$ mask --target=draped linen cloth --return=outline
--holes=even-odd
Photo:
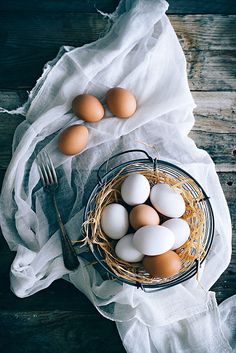
[[[25,114],[25,119],[16,130],[13,143],[13,155],[4,180],[1,197],[1,225],[3,234],[11,250],[17,252],[10,271],[11,289],[19,297],[27,297],[47,287],[56,279],[63,278],[72,283],[85,294],[102,315],[115,321],[124,346],[129,353],[210,352],[235,352],[235,296],[218,306],[213,292],[208,291],[228,265],[231,257],[231,223],[228,208],[211,158],[204,150],[198,149],[188,134],[194,123],[193,109],[195,105],[188,86],[185,57],[174,31],[165,13],[168,7],[167,1],[159,0],[122,0],[114,13],[107,15],[112,24],[108,32],[97,41],[78,48],[62,47],[55,59],[46,64],[42,75],[31,92],[25,105],[12,113]],[[215,217],[216,226],[213,244],[201,272],[201,285],[193,278],[174,287],[157,292],[145,293],[140,289],[104,278],[98,267],[91,265],[91,256],[85,247],[77,248],[80,264],[78,271],[70,272],[64,267],[59,232],[50,198],[44,191],[40,182],[36,162],[36,155],[44,149],[50,154],[57,171],[59,182],[57,200],[68,233],[73,241],[79,238],[85,204],[92,189],[97,182],[96,171],[99,165],[114,154],[132,148],[143,148],[143,144],[156,145],[160,158],[180,166],[197,179],[210,197]],[[138,109],[134,115],[126,120],[116,118],[106,109],[105,118],[97,123],[86,123],[75,117],[71,110],[71,103],[76,94],[87,93],[95,95],[104,103],[105,92],[114,85],[129,89],[137,97]],[[89,143],[84,151],[74,157],[63,156],[57,149],[58,137],[61,130],[76,123],[85,124],[89,130]],[[148,153],[156,157],[154,150],[144,145]]]

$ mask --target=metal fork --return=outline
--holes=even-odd
[[[44,189],[50,193],[52,197],[53,202],[56,213],[57,221],[60,228],[60,233],[62,249],[64,264],[67,269],[72,271],[78,268],[79,263],[76,252],[66,231],[63,223],[61,217],[56,200],[56,193],[58,186],[58,181],[56,172],[51,159],[48,153],[42,150],[37,157],[37,163],[38,169],[43,185]]]

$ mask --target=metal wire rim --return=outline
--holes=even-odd
[[[207,233],[204,238],[206,238],[205,249],[205,256],[201,259],[200,264],[197,259],[192,266],[186,271],[163,283],[144,284],[137,282],[124,279],[116,275],[103,260],[103,257],[99,248],[95,245],[90,246],[90,250],[97,261],[105,270],[109,274],[119,282],[128,284],[142,289],[149,288],[160,290],[161,289],[168,288],[181,283],[193,277],[196,273],[208,254],[213,241],[214,231],[214,217],[209,198],[204,190],[198,182],[188,173],[179,167],[168,162],[150,158],[146,159],[137,159],[128,161],[114,167],[104,174],[103,177],[99,177],[99,181],[95,186],[90,195],[85,208],[84,215],[84,222],[86,221],[88,212],[93,209],[92,205],[95,194],[100,191],[105,182],[110,180],[123,168],[133,164],[140,164],[140,168],[131,166],[125,170],[125,175],[138,170],[142,170],[143,166],[152,164],[154,169],[158,168],[166,172],[169,172],[169,175],[176,177],[183,176],[191,179],[202,192],[204,196],[204,199],[202,203],[202,207],[205,215],[205,219],[210,224],[205,224],[205,234],[207,225]],[[191,192],[196,193],[191,184],[186,183],[190,189]]]

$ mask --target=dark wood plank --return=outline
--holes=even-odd
[[[211,290],[215,292],[216,294],[217,302],[220,303],[224,301],[226,299],[236,294],[236,275],[235,270],[236,264],[234,259],[233,261],[233,257],[235,260],[236,253],[235,249],[236,245],[236,242],[234,242],[234,250],[232,254],[232,260],[230,264],[226,270],[221,276],[216,283],[212,286]],[[235,231],[234,234],[236,234]]]
[[[1,191],[3,181],[5,174],[5,169],[0,169],[0,189]]]
[[[193,131],[206,131],[214,133],[236,133],[235,113],[236,111],[236,92],[192,92],[193,97],[197,106],[194,110],[194,114],[196,119]]]
[[[48,288],[38,293],[31,297],[20,299],[14,296],[10,291],[8,274],[10,265],[13,259],[14,255],[8,251],[5,244],[1,247],[0,256],[0,280],[1,284],[0,289],[0,349],[2,353],[8,352],[21,353],[37,353],[40,345],[40,351],[46,352],[82,352],[115,352],[120,353],[125,351],[120,340],[114,323],[103,318],[86,298],[76,289],[70,284],[62,280],[56,281]],[[233,239],[233,253],[231,264],[212,288],[216,293],[217,301],[219,303],[236,293],[236,238],[234,235]],[[236,173],[218,173],[223,188],[228,201],[232,217],[232,221],[235,226],[236,223],[236,205],[234,200],[234,196],[236,191]],[[236,229],[234,228],[235,235]]]
[[[25,103],[28,97],[28,92],[25,90],[7,90],[1,91],[0,89],[0,106],[8,110],[16,109],[21,106]]]
[[[236,51],[193,51],[189,50],[186,54],[187,64],[187,69],[190,89],[198,91],[232,91],[236,90]],[[0,89],[28,89],[34,86],[37,80],[41,75],[44,64],[55,57],[57,53],[57,48],[48,50],[41,48],[37,48],[32,51],[32,48],[22,48],[19,50],[16,48],[5,47],[2,51],[2,55],[0,59]]]
[[[34,13],[22,12],[20,17],[17,12],[7,13],[1,12],[0,16],[1,20],[0,25],[2,34],[0,38],[1,51],[0,64],[0,88],[31,88],[40,75],[45,62],[53,58],[61,45],[79,46],[97,39],[106,28],[106,21],[100,14],[44,13]],[[188,73],[191,90],[236,90],[235,52],[236,44],[236,22],[234,16],[221,16],[203,15],[201,16],[169,16],[179,37],[188,61]]]
[[[4,240],[0,239],[0,351],[14,353],[35,353],[41,351],[46,353],[103,352],[125,352],[117,332],[115,324],[103,318],[85,297],[70,284],[60,279],[48,288],[28,298],[22,299],[16,298],[9,288],[9,269],[14,256],[8,249]],[[96,14],[95,5],[103,11],[109,12],[114,10],[119,0],[56,1],[52,0],[8,0],[0,4],[0,25],[1,29],[0,42],[1,47],[0,70],[0,88],[29,88],[33,86],[45,62],[55,56],[59,48],[62,44],[79,46],[97,39],[105,27],[106,21]],[[225,172],[218,173],[230,210],[234,227],[232,263],[212,288],[216,292],[218,303],[236,293],[236,206],[235,202],[236,186],[236,173],[231,172],[235,167],[235,92],[193,92],[198,105],[195,112],[196,122],[191,135],[196,141],[197,145],[207,150],[217,163],[217,169]],[[195,90],[236,90],[235,67],[236,32],[234,16],[196,16],[171,16],[171,20],[187,56],[190,87]],[[236,14],[236,0],[195,1],[191,0],[171,0],[169,12],[178,14],[205,13]],[[22,121],[22,117],[0,114],[0,183],[11,154],[11,143],[15,127]],[[26,98],[26,91],[18,91],[0,92],[0,106],[10,109],[20,106]],[[92,15],[85,12],[94,12]]]
[[[202,92],[192,91],[193,97],[197,106],[194,113],[197,118],[197,120],[193,129],[201,129],[201,126],[207,126],[212,129],[211,132],[234,132],[236,131],[234,115],[236,111],[236,92]],[[16,109],[25,103],[27,99],[28,95],[27,90],[0,90],[0,106],[5,108],[9,110]]]
[[[18,13],[0,13],[2,36],[0,39],[1,43],[10,47],[17,48],[21,46],[36,49],[37,47],[46,49],[54,49],[64,44],[79,46],[85,43],[95,41],[103,32],[108,21],[99,14],[87,13],[83,14],[79,13],[53,14],[49,13],[30,14],[24,11],[19,17]],[[236,25],[236,16],[232,15],[170,15],[169,18],[180,40],[182,46],[184,50],[236,50],[236,37],[235,33]]]
[[[187,62],[187,69],[189,84],[191,90],[202,91],[236,91],[236,51],[194,51],[188,50],[185,54]]]
[[[211,289],[216,292],[217,301],[219,303],[235,294],[236,294],[236,205],[235,201],[236,189],[236,172],[232,173],[218,173],[219,178],[227,201],[230,212],[233,229],[232,244],[232,252],[231,263]]]
[[[191,131],[190,136],[196,143],[197,147],[206,150],[212,158],[217,167],[217,171],[225,171],[236,170],[235,165],[235,134],[226,133],[228,134],[215,133],[199,131]]]
[[[226,0],[228,1],[220,0],[212,0],[208,1],[202,0],[194,1],[196,0],[169,0],[169,5],[170,5],[168,13],[189,14],[193,14],[191,13],[197,14],[201,13],[202,14],[208,13],[213,14],[231,14],[236,13],[236,4],[234,0]]]
[[[47,288],[27,298],[17,298],[10,289],[9,273],[11,264],[15,256],[15,252],[10,252],[4,239],[1,239],[0,257],[0,278],[1,282],[0,291],[0,311],[7,311],[11,310],[16,312],[25,311],[33,311],[58,310],[77,311],[80,315],[85,317],[89,315],[99,316],[97,311],[87,298],[71,284],[61,279],[54,282]]]
[[[219,15],[170,15],[169,18],[174,28],[179,39],[183,49],[187,51],[190,49],[199,51],[200,50],[236,50],[236,37],[235,33],[236,29],[236,17],[228,15],[227,16]]]
[[[195,111],[196,123],[190,135],[196,142],[197,146],[206,150],[217,164],[217,171],[228,171],[235,170],[235,138],[236,124],[234,116],[236,107],[236,93],[232,92],[193,92],[193,95],[198,105]],[[0,113],[0,169],[4,169],[8,166],[11,156],[11,146],[14,132],[16,127],[23,119],[20,115],[10,115],[6,113]],[[0,91],[0,105],[8,109],[14,109],[22,104],[26,98],[26,92],[17,90],[19,91]]]
[[[10,0],[1,2],[0,11],[17,11],[42,12],[75,12],[79,13],[94,12],[98,9],[102,11],[110,13],[114,11],[119,3],[119,0],[69,0],[71,1],[62,0],[58,1],[54,0],[44,0],[40,1],[34,0]]]
[[[12,144],[14,132],[17,126],[22,122],[24,118],[22,116],[18,115],[11,115],[3,113],[0,113],[0,137],[1,135],[0,142],[0,169],[6,168],[8,165],[11,157],[12,151]]]
[[[1,3],[0,9],[11,11],[20,11],[24,10],[38,12],[38,11],[63,12],[96,12],[96,7],[104,11],[109,12],[114,11],[119,2],[118,0],[87,0],[83,1],[73,0],[68,1],[64,0],[57,1],[55,0],[43,0],[39,1],[33,0],[9,0]],[[202,0],[168,0],[169,8],[168,13],[189,14],[194,13],[229,14],[236,13],[236,4],[234,0],[212,0],[208,1]]]
[[[8,311],[11,310],[15,312],[26,312],[38,310],[59,310],[76,311],[82,315],[82,316],[91,315],[99,316],[89,301],[72,285],[62,280],[59,280],[55,282],[48,288],[30,297],[22,299],[17,298],[10,290],[9,285],[9,272],[10,266],[14,258],[15,254],[10,252],[6,244],[5,240],[0,238],[0,310]],[[213,287],[212,290],[216,291],[217,299],[219,303],[236,293],[236,205],[235,201],[236,187],[236,173],[218,173],[222,187],[228,203],[232,219],[233,229],[233,253],[230,265]]]
[[[49,353],[73,353],[77,352],[82,353],[112,353],[126,353],[120,339],[114,322],[107,320],[101,316],[87,315],[82,317],[79,312],[71,311],[63,311],[57,312],[49,311],[23,312],[19,313],[18,312],[0,312],[0,349],[2,353],[34,353],[38,352]]]
[[[232,219],[232,224],[234,228],[235,231],[236,229],[236,205],[235,201],[236,189],[236,172],[218,172],[217,174],[220,180],[221,185],[225,196],[229,206],[230,212]],[[236,236],[235,238],[235,247],[236,245]],[[235,265],[236,263],[236,257],[235,260]],[[236,248],[235,250],[235,255],[236,253]]]

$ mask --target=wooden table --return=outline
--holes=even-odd
[[[235,255],[236,243],[236,206],[235,199],[236,193],[235,166],[236,150],[235,138],[236,68],[235,64],[236,36],[236,5],[234,0],[195,1],[191,0],[171,0],[168,14],[179,38],[187,59],[189,84],[198,107],[195,111],[196,123],[190,135],[196,142],[199,147],[205,149],[213,158],[230,210],[234,227],[233,247]],[[83,352],[94,353],[105,352],[119,353],[124,351],[114,323],[102,318],[85,297],[71,285],[61,280],[56,281],[47,289],[26,299],[16,298],[9,289],[9,268],[14,256],[8,249],[3,237],[0,242],[0,352],[32,353],[37,352],[64,353]],[[63,0],[59,1],[53,0],[9,0],[0,5],[0,105],[10,110],[19,106],[26,100],[28,90],[33,87],[42,70],[44,63],[55,56],[61,44],[77,46],[96,40],[105,27],[106,22],[100,14],[96,13],[94,5],[95,1]],[[20,116],[0,113],[0,179],[2,180],[11,156],[11,144],[15,128],[24,119]],[[235,293],[236,273],[236,260],[234,255],[228,268],[213,287],[219,303]],[[113,11],[118,0],[97,0],[95,5],[104,11]]]

